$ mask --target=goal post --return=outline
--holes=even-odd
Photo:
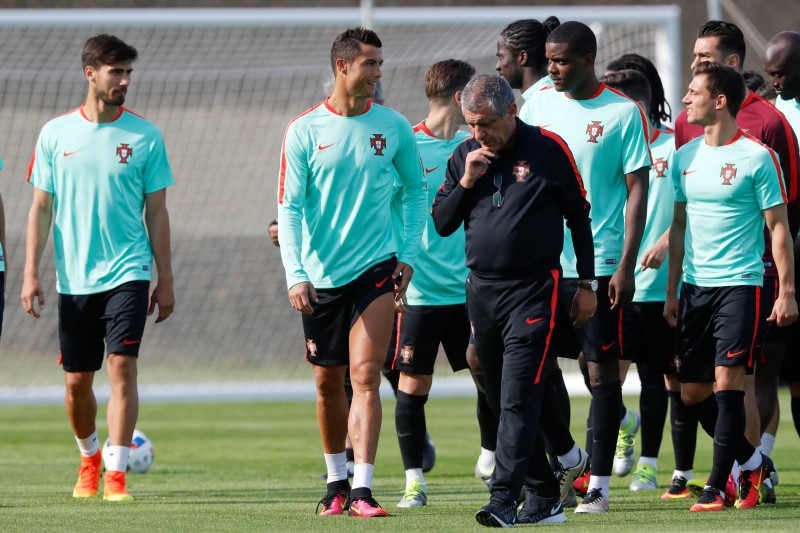
[[[38,133],[46,121],[82,104],[87,86],[80,67],[81,46],[90,35],[114,33],[140,51],[125,105],[162,129],[177,184],[168,191],[177,304],[175,313],[161,325],[148,324],[142,346],[140,372],[142,385],[158,384],[188,391],[252,390],[254,383],[313,379],[305,359],[300,317],[287,302],[284,273],[278,250],[269,243],[266,226],[275,217],[280,148],[287,122],[324,98],[323,83],[332,76],[328,54],[335,34],[363,20],[359,8],[269,9],[208,9],[0,10],[0,152],[6,165],[0,174],[0,190],[5,204],[8,267],[5,318],[0,349],[0,402],[11,387],[15,396],[24,388],[36,396],[43,387],[63,387],[63,378],[55,365],[58,351],[55,274],[49,245],[39,266],[48,301],[41,320],[30,319],[17,304],[23,278],[25,226],[32,193],[24,178]],[[612,58],[634,51],[652,59],[661,74],[670,103],[677,111],[680,47],[678,6],[554,6],[548,7],[435,8],[372,8],[373,23],[383,42],[383,82],[387,103],[416,124],[428,113],[422,78],[430,63],[452,57],[471,62],[478,72],[495,72],[497,38],[504,25],[521,18],[580,20],[590,25],[598,35],[598,74]],[[102,371],[96,381],[106,380]]]

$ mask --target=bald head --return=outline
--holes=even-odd
[[[790,100],[800,98],[800,33],[791,31],[784,31],[775,35],[768,43],[764,60],[764,70],[769,76],[769,82],[778,93],[781,99]]]

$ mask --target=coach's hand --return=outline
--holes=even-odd
[[[618,267],[616,271],[609,282],[608,295],[612,310],[622,307],[631,301],[633,297],[635,289],[635,284],[633,270],[626,268]]]
[[[597,305],[597,298],[595,292],[583,289],[578,289],[573,299],[571,311],[570,315],[573,320],[574,327],[580,327],[593,317],[596,311]]]
[[[158,315],[155,322],[159,323],[167,319],[173,312],[175,304],[175,299],[173,285],[173,281],[166,279],[159,279],[157,284],[151,295],[148,313],[148,317],[153,314],[157,304],[158,308]]]
[[[465,159],[464,170],[464,175],[460,181],[460,185],[467,189],[472,188],[477,180],[484,174],[492,160],[498,157],[496,153],[486,148],[481,147],[468,153]]]
[[[45,301],[45,295],[40,283],[38,277],[33,277],[25,276],[20,298],[24,309],[29,314],[36,318],[40,318],[40,312],[44,305]],[[38,303],[38,312],[36,308],[36,303]]]
[[[797,303],[793,295],[788,295],[784,293],[781,293],[776,300],[770,316],[767,320],[775,323],[780,327],[791,325],[798,319],[798,308]]]
[[[406,305],[406,292],[413,275],[413,268],[409,265],[403,262],[398,262],[392,275],[392,279],[395,287],[395,301],[396,309],[402,309],[401,312],[405,311]]]
[[[664,317],[670,327],[674,328],[677,326],[677,322],[679,307],[679,301],[676,295],[672,295],[668,293],[666,297],[663,314]]]
[[[318,297],[313,285],[309,282],[302,282],[292,286],[289,290],[289,299],[291,304],[294,309],[299,311],[304,314],[309,315],[313,314],[314,311],[311,303],[318,303]]]

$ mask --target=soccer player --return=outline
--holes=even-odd
[[[797,139],[790,125],[783,115],[756,93],[746,90],[745,98],[736,117],[736,125],[775,151],[779,158],[788,199],[787,209],[791,235],[795,237],[800,226],[800,197],[798,193],[798,170],[799,160]],[[775,327],[766,321],[777,292],[777,271],[769,243],[770,233],[765,227],[764,289],[761,293],[761,329],[763,334],[763,345],[756,364],[746,379],[745,403],[747,415],[747,428],[745,434],[752,445],[759,446],[762,431],[761,418],[756,398],[755,375],[765,372],[774,377],[774,369],[780,368],[788,347],[788,329]],[[740,29],[732,23],[711,20],[705,23],[700,29],[694,46],[692,68],[703,61],[713,61],[729,65],[741,73],[746,53],[745,40]],[[676,148],[703,134],[703,129],[699,125],[690,123],[685,109],[679,115],[675,122]],[[677,452],[690,458],[693,454],[688,452],[694,443],[682,443],[679,448],[687,448],[687,453]],[[774,399],[775,386],[758,393]],[[772,415],[772,409],[764,411],[765,425]],[[738,477],[738,466],[732,474],[732,484]],[[690,482],[688,486],[702,487]],[[762,408],[769,407],[762,401]]]
[[[545,56],[545,44],[548,34],[561,23],[558,18],[550,16],[543,23],[535,19],[524,19],[513,22],[504,28],[497,43],[497,57],[496,70],[513,88],[520,90],[522,98],[526,102],[537,92],[544,87],[552,86],[547,70],[547,60]],[[526,121],[526,107],[524,103],[519,112],[520,119]]]
[[[673,331],[661,318],[664,306],[667,276],[667,267],[660,268],[667,258],[669,229],[671,223],[674,200],[674,191],[667,172],[671,168],[675,149],[673,134],[659,128],[653,120],[651,85],[645,75],[634,69],[607,73],[601,80],[606,85],[621,92],[639,104],[648,116],[648,135],[653,164],[650,171],[648,191],[647,218],[635,271],[636,291],[632,301],[622,312],[622,356],[627,368],[631,360],[635,360],[641,383],[640,404],[642,435],[642,451],[629,488],[633,490],[656,490],[657,463],[668,405],[664,375],[675,371],[670,369],[674,339]],[[629,433],[620,431],[614,465],[628,441],[620,443],[620,439]],[[624,381],[624,370],[620,376]],[[627,458],[623,450],[623,460]]]
[[[767,321],[786,327],[797,319],[797,305],[794,298],[794,267],[786,207],[787,197],[776,153],[738,127],[735,118],[746,95],[742,76],[733,68],[720,63],[700,62],[693,70],[694,76],[683,102],[687,107],[687,121],[704,127],[704,134],[677,150],[671,175],[675,188],[676,199],[669,239],[669,273],[664,316],[677,330],[675,363],[683,401],[693,409],[706,432],[714,438],[713,470],[692,512],[722,511],[734,498],[725,490],[734,459],[742,466],[736,508],[754,508],[760,501],[761,484],[772,471],[771,460],[757,451],[745,437],[744,387],[746,370],[753,365],[759,340],[759,306],[763,272],[763,220],[772,234],[772,250],[779,276],[779,291]],[[679,279],[683,280],[679,304],[677,292]]]
[[[787,31],[776,34],[768,43],[764,61],[764,70],[769,77],[769,83],[778,94],[775,105],[785,116],[796,134],[800,134],[800,33]],[[780,371],[780,375],[789,385],[791,396],[791,410],[797,434],[800,435],[800,367],[798,326],[794,325],[791,337],[789,352]],[[766,448],[774,443],[775,433],[765,433],[762,437],[762,445]],[[795,259],[797,263],[800,248],[795,240]],[[776,402],[773,411],[777,411],[777,397],[771,396]],[[761,386],[761,376],[758,376],[759,381],[758,385]]]
[[[407,292],[408,307],[398,316],[397,339],[392,369],[400,372],[395,413],[396,428],[406,476],[405,490],[397,508],[421,507],[427,504],[426,483],[423,474],[423,460],[426,432],[425,407],[431,387],[435,360],[441,343],[453,371],[467,369],[466,353],[470,332],[466,309],[465,282],[467,275],[464,247],[464,232],[460,229],[446,239],[437,234],[431,217],[427,217],[415,274]],[[461,92],[475,72],[474,67],[462,61],[451,59],[433,64],[425,73],[425,92],[430,108],[428,116],[414,128],[417,143],[428,183],[428,206],[432,205],[436,192],[443,182],[448,161],[454,149],[471,135],[458,128],[465,124],[461,106]],[[404,228],[402,213],[393,208],[393,224],[396,230]]]
[[[557,26],[547,37],[546,51],[553,87],[537,92],[528,103],[532,120],[544,129],[554,132],[565,140],[573,154],[584,181],[592,212],[591,223],[595,246],[595,273],[599,278],[588,283],[581,282],[577,272],[575,254],[567,238],[560,261],[564,272],[562,289],[567,296],[582,291],[597,292],[597,315],[579,329],[574,325],[565,306],[560,311],[551,349],[554,355],[576,358],[581,350],[588,364],[592,398],[591,405],[593,436],[591,455],[591,475],[584,500],[575,510],[579,513],[599,513],[608,511],[608,490],[620,424],[624,419],[619,373],[621,308],[632,299],[634,291],[634,274],[639,246],[645,225],[649,168],[651,163],[646,134],[647,128],[645,115],[633,101],[600,83],[593,72],[597,47],[595,35],[587,25],[570,21]]]
[[[0,195],[0,338],[2,338],[2,329],[4,309],[4,305],[6,262],[4,253],[5,247],[5,219],[4,208],[2,199],[2,195]],[[1,156],[0,159],[0,171],[3,167],[3,161]]]
[[[321,515],[343,514],[348,506],[350,516],[367,517],[388,516],[372,496],[371,484],[381,422],[379,389],[381,370],[389,347],[395,302],[404,303],[426,218],[426,184],[412,127],[402,116],[387,107],[371,104],[383,64],[380,39],[375,32],[357,26],[340,33],[334,41],[329,55],[336,82],[330,96],[289,123],[283,142],[278,195],[279,235],[291,306],[302,313],[307,359],[313,366],[317,392],[317,414],[328,473],[327,493],[321,501]],[[405,227],[403,243],[395,243],[390,216],[390,205],[395,179],[401,184]],[[353,443],[355,464],[352,491],[347,479],[345,440],[349,433]],[[348,409],[343,380],[348,363],[353,391],[352,406]]]
[[[147,315],[158,307],[157,324],[169,318],[174,306],[173,277],[171,266],[169,217],[166,205],[166,188],[174,183],[161,133],[156,126],[123,107],[137,50],[116,37],[102,33],[87,40],[82,51],[83,70],[89,89],[84,105],[47,123],[42,129],[29,167],[28,180],[35,188],[28,218],[25,271],[21,299],[25,311],[38,319],[45,297],[39,278],[39,264],[52,222],[57,279],[60,351],[59,361],[65,373],[65,406],[82,458],[73,498],[85,498],[97,495],[103,459],[105,467],[103,500],[118,502],[133,500],[126,488],[126,472],[132,436],[138,416],[137,361]],[[92,387],[94,375],[102,366],[105,343],[110,391],[107,414],[110,445],[100,453],[95,420],[97,407]],[[154,291],[149,295],[153,258],[159,275]]]
[[[475,519],[484,526],[507,527],[516,523],[558,523],[566,520],[556,480],[542,448],[536,454],[539,415],[542,407],[543,366],[547,358],[559,295],[560,271],[558,258],[563,245],[564,218],[571,229],[581,277],[587,281],[594,278],[593,250],[588,206],[579,173],[565,143],[555,134],[529,126],[517,118],[512,87],[500,76],[482,75],[473,78],[462,93],[462,109],[474,138],[461,144],[450,159],[444,184],[437,193],[432,212],[438,233],[449,236],[464,223],[467,264],[470,270],[467,280],[467,305],[488,398],[499,418],[495,468],[490,485],[490,503],[479,510]],[[589,291],[580,291],[571,302],[575,321],[582,325],[596,310],[596,297]],[[518,515],[516,502],[525,482],[525,501]]]

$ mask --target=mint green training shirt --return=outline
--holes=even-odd
[[[57,289],[59,293],[77,295],[104,292],[127,282],[151,279],[152,254],[143,218],[146,195],[164,189],[174,183],[161,132],[154,124],[124,108],[115,120],[107,123],[95,123],[87,119],[82,107],[51,120],[42,129],[29,168],[28,180],[34,187],[53,195],[53,221],[54,255],[57,274]]]

